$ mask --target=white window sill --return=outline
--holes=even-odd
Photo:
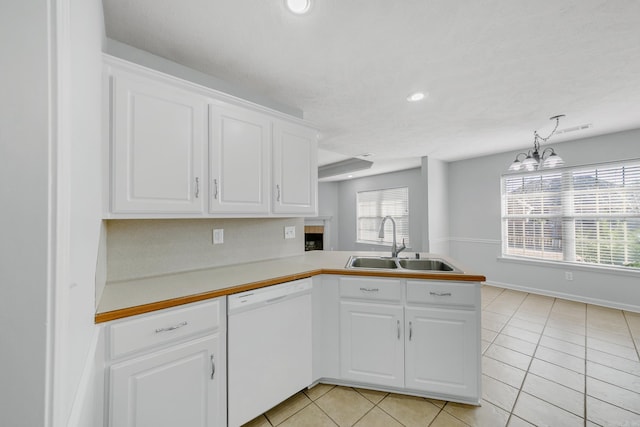
[[[599,274],[612,274],[624,276],[640,277],[640,269],[634,268],[628,268],[612,266],[577,263],[535,259],[529,258],[510,256],[499,256],[497,259],[498,262],[503,262],[521,264],[530,266],[534,265],[542,267],[553,268],[565,270],[576,270]]]

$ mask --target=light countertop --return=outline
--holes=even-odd
[[[312,251],[297,256],[218,267],[107,283],[99,302],[96,314],[96,323],[112,320],[188,303],[207,299],[321,274],[336,274],[446,280],[484,282],[485,276],[466,272],[456,261],[437,255],[432,256],[444,259],[464,272],[462,273],[379,270],[367,270],[345,269],[346,263],[351,255],[372,256],[383,256],[387,253],[375,252],[320,251]],[[428,258],[431,254],[421,254],[421,258]]]

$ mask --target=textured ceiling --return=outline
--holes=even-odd
[[[314,0],[310,14],[299,17],[285,10],[283,0],[103,0],[108,37],[219,78],[283,104],[303,110],[305,118],[320,128],[321,163],[373,152],[374,168],[359,175],[418,166],[423,155],[449,161],[530,147],[534,129],[544,135],[554,128],[548,117],[566,113],[559,129],[592,123],[591,129],[554,136],[551,143],[640,127],[640,0],[465,0]],[[420,103],[408,103],[405,98],[416,89],[430,94]]]

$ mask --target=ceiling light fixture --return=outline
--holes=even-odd
[[[508,168],[509,171],[519,171],[523,169],[526,171],[532,171],[544,168],[552,168],[562,166],[565,162],[560,156],[556,154],[553,148],[547,147],[540,154],[540,141],[545,142],[555,134],[558,127],[560,118],[565,117],[565,115],[557,115],[549,118],[552,120],[556,120],[555,127],[547,137],[542,137],[534,130],[534,150],[530,150],[526,153],[518,153],[514,161]],[[521,162],[519,159],[520,156],[526,156]]]
[[[412,102],[416,102],[424,99],[426,95],[422,92],[416,92],[414,93],[413,93],[407,97],[407,101]]]
[[[311,6],[311,0],[285,0],[285,3],[288,9],[293,13],[297,15],[301,15],[306,14],[309,10]]]

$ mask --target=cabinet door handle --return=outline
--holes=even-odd
[[[400,339],[400,322],[401,321],[397,320],[397,338]]]
[[[451,292],[441,293],[431,291],[428,293],[432,296],[452,296]]]
[[[159,328],[155,329],[155,333],[159,333],[163,332],[172,331],[183,327],[188,325],[188,321],[184,321],[182,322],[172,326],[161,328]]]
[[[276,188],[277,194],[276,201],[280,201],[281,192],[280,191],[280,185],[278,184],[276,184]]]
[[[215,375],[215,369],[216,371],[215,365],[215,361],[214,356],[212,353],[210,357],[211,365],[211,380],[213,380]]]
[[[195,180],[195,198],[199,198],[199,191],[200,193],[199,186],[199,177],[196,177]]]
[[[366,288],[362,287],[358,290],[365,292],[378,292],[379,290],[379,288]]]
[[[216,179],[214,179],[214,199],[216,199],[217,201],[218,195],[218,180]]]
[[[412,339],[412,323],[410,320],[409,325],[409,341],[413,340]]]

